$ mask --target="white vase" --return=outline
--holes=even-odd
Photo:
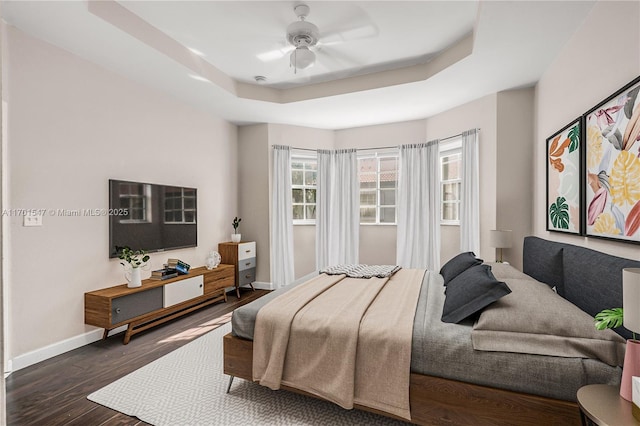
[[[241,234],[231,234],[231,238],[232,242],[237,243],[239,243],[241,240]]]
[[[140,269],[142,268],[136,267],[132,267],[130,271],[126,271],[125,274],[125,279],[126,277],[128,283],[127,286],[129,288],[133,288],[142,286],[141,276]]]

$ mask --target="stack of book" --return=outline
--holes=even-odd
[[[178,259],[169,258],[165,267],[168,268],[173,268],[178,274],[183,275],[188,273],[190,268],[190,265]]]
[[[178,271],[174,268],[169,268],[165,267],[165,268],[158,270],[153,270],[150,279],[157,280],[164,280],[176,277],[178,276]]]

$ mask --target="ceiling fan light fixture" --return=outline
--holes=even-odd
[[[296,21],[287,26],[287,39],[289,43],[297,47],[302,43],[306,44],[308,46],[312,46],[316,44],[320,37],[320,33],[318,27],[312,23],[307,21]]]
[[[316,55],[306,46],[296,48],[291,54],[290,57],[290,61],[291,65],[296,69],[304,69],[313,65],[315,62]]]

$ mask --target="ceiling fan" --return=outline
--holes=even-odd
[[[338,72],[347,68],[362,66],[357,59],[345,54],[338,49],[328,49],[328,47],[351,41],[378,36],[378,29],[367,17],[360,7],[340,2],[340,22],[334,23],[330,29],[320,32],[318,26],[306,20],[311,8],[305,3],[298,2],[292,9],[299,20],[287,25],[285,39],[277,37],[285,45],[278,48],[263,52],[256,56],[264,63],[280,59],[288,55],[290,67],[294,68],[294,74],[302,74],[307,80],[311,77],[308,72],[301,73],[297,71],[306,71],[319,61],[323,66],[320,72]],[[290,78],[282,76],[280,80],[287,80]]]
[[[315,53],[309,49],[317,44],[320,37],[320,33],[318,27],[314,24],[305,20],[311,10],[307,4],[299,4],[294,7],[294,12],[299,19],[287,26],[287,41],[295,48],[290,55],[290,64],[296,73],[298,69],[304,69],[314,65],[316,58]]]

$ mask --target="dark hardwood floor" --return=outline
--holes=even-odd
[[[239,301],[233,292],[228,293],[228,301],[215,304],[141,333],[133,337],[128,345],[122,345],[123,333],[111,336],[107,339],[93,343],[12,373],[6,380],[7,425],[92,425],[145,425],[145,423],[87,400],[85,396],[178,348],[227,321],[235,308],[254,300],[268,292],[264,290],[243,290]]]

